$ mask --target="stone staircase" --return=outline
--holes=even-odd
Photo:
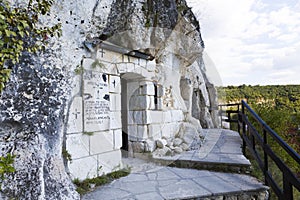
[[[198,150],[185,152],[179,155],[171,156],[144,158],[123,158],[123,164],[131,167],[132,172],[129,176],[119,179],[84,196],[83,199],[91,200],[128,199],[139,199],[144,200],[149,199],[153,200],[172,199],[222,200],[263,200],[268,199],[268,188],[256,179],[248,175],[249,168],[251,164],[243,155],[241,149],[242,141],[238,133],[233,131],[220,129],[209,129],[204,131],[206,135],[204,145]]]

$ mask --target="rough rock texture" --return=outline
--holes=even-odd
[[[62,148],[61,144],[63,133],[63,128],[64,108],[67,96],[64,90],[67,84],[64,73],[61,69],[53,68],[46,68],[47,62],[24,55],[22,64],[14,67],[10,80],[1,96],[0,104],[1,112],[1,133],[0,137],[1,155],[3,156],[9,153],[16,155],[14,166],[16,170],[15,174],[10,175],[3,180],[1,187],[2,191],[9,197],[19,197],[22,199],[36,199],[40,198],[51,199],[67,198],[72,199],[78,198],[71,181],[64,170],[64,164],[61,156]]]
[[[188,92],[176,98],[183,102],[182,106],[174,105],[185,111],[188,121],[181,130],[193,130],[182,135],[186,143],[195,138],[202,126],[208,128],[217,126],[217,121],[214,115],[208,108],[217,105],[215,91],[205,76],[205,68],[201,56],[204,46],[200,32],[199,24],[184,0],[158,0],[154,1],[144,0],[114,0],[61,1],[57,0],[54,4],[50,15],[40,19],[42,24],[47,25],[62,23],[62,38],[49,38],[50,47],[48,51],[37,56],[25,54],[20,63],[13,67],[11,78],[1,96],[0,103],[0,137],[1,155],[11,153],[17,156],[14,165],[16,172],[6,177],[0,186],[6,198],[15,197],[22,199],[79,199],[79,195],[75,191],[63,162],[62,151],[64,145],[64,139],[66,118],[65,114],[68,108],[72,73],[81,62],[83,57],[93,57],[93,52],[86,50],[83,45],[84,41],[96,41],[103,39],[125,47],[149,53],[155,58],[157,72],[175,70],[182,73],[182,81],[172,82],[161,73],[157,74],[156,80],[169,85],[176,84]],[[189,105],[187,100],[192,100],[194,91],[201,96],[194,99],[195,105]],[[164,146],[162,150],[166,155],[172,151],[169,147]],[[177,152],[187,149],[187,145],[183,143],[181,148],[173,149]],[[27,0],[16,1],[24,4]],[[200,110],[201,105],[207,108]],[[199,123],[195,118],[200,119],[201,127]],[[174,70],[173,66],[180,66]]]

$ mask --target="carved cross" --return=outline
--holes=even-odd
[[[99,52],[101,53],[101,57],[103,57],[105,53],[103,47],[102,49],[101,47]]]
[[[71,114],[75,115],[75,119],[77,119],[77,118],[80,113],[77,109],[74,110],[76,111]]]

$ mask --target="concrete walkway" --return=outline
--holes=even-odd
[[[83,200],[112,200],[114,199],[139,200],[184,199],[201,199],[205,200],[214,199],[246,199],[258,199],[260,200],[267,199],[267,188],[253,177],[236,173],[231,173],[217,172],[214,170],[205,170],[187,169],[157,165],[160,164],[170,164],[175,166],[179,164],[188,165],[179,167],[212,166],[216,165],[222,167],[217,169],[219,171],[223,170],[227,172],[229,168],[234,168],[237,166],[249,166],[250,162],[241,154],[241,141],[240,137],[236,132],[219,129],[206,130],[206,140],[200,150],[187,152],[173,157],[164,157],[154,158],[156,164],[152,162],[154,159],[144,160],[133,158],[126,158],[123,160],[124,164],[132,168],[132,173],[126,177],[116,180],[109,184],[101,187],[90,193],[83,196]]]

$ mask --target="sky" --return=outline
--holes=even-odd
[[[230,85],[265,85],[288,84],[300,84],[300,0],[187,0],[188,4],[192,8],[200,23],[202,37],[205,44],[206,59],[211,63],[206,65],[219,79],[216,84],[225,86]]]

